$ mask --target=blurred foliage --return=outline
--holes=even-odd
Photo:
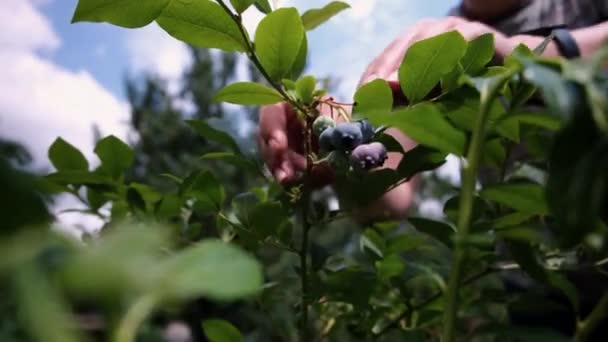
[[[132,123],[138,135],[130,145],[113,136],[100,137],[93,151],[101,163],[92,165],[71,142],[58,138],[48,149],[54,171],[41,178],[22,167],[27,155],[17,144],[0,143],[0,208],[3,219],[0,249],[0,341],[164,340],[172,323],[185,323],[193,341],[368,341],[438,341],[444,339],[487,341],[602,341],[608,315],[606,223],[605,209],[608,204],[608,124],[606,48],[588,61],[544,58],[522,45],[506,58],[502,67],[488,66],[494,49],[492,37],[482,36],[469,43],[454,31],[412,45],[401,64],[397,94],[381,79],[357,91],[353,113],[382,127],[375,134],[392,152],[403,154],[399,167],[362,173],[348,169],[336,174],[335,191],[312,188],[309,169],[302,182],[283,187],[275,183],[234,132],[226,133],[210,122],[229,117],[227,107],[211,102],[218,90],[233,103],[262,104],[284,99],[292,104],[309,129],[321,101],[347,117],[342,105],[326,97],[313,76],[298,77],[308,53],[306,33],[345,7],[340,2],[299,15],[294,8],[271,9],[267,1],[230,1],[236,13],[223,1],[173,2],[151,0],[139,8],[121,0],[99,8],[96,0],[80,0],[73,21],[104,21],[127,27],[140,27],[154,20],[171,35],[193,45],[193,64],[183,78],[183,90],[173,95],[162,81],[150,76],[126,84],[133,108]],[[420,199],[441,197],[443,216],[432,218],[413,215],[401,222],[380,218],[362,224],[352,219],[358,209],[377,200],[396,185],[441,167],[449,152],[463,160],[463,185],[445,184],[425,175]],[[75,197],[85,208],[75,210],[105,222],[99,236],[68,237],[54,229],[47,198],[59,194]],[[243,82],[231,87],[238,61],[233,54],[213,54],[202,46],[245,52],[264,77],[265,83]],[[252,43],[242,27],[240,13],[253,4],[265,14]],[[382,131],[390,125],[418,140],[418,147],[406,152]],[[306,143],[310,159],[320,164],[323,159]],[[329,204],[341,198],[340,210]],[[184,101],[192,103],[191,111],[183,107]]]

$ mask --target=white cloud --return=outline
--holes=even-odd
[[[60,43],[59,37],[53,30],[47,19],[27,0],[2,0],[0,3],[0,49],[4,50],[26,50],[24,51],[44,50],[51,51],[59,47]]]
[[[124,139],[128,131],[126,124],[129,108],[106,89],[88,72],[84,70],[73,72],[40,55],[40,52],[51,52],[60,47],[61,41],[48,20],[36,6],[49,2],[45,0],[1,0],[0,5],[0,64],[3,70],[0,80],[0,135],[4,138],[17,140],[27,146],[34,158],[34,167],[38,169],[50,167],[46,154],[49,146],[56,137],[60,136],[82,150],[90,161],[96,162],[93,152],[93,141],[92,126],[97,125],[104,134],[113,134]],[[71,218],[68,223],[79,221],[87,225],[93,221],[81,215],[78,219]],[[63,199],[62,203],[69,207],[70,201]]]
[[[129,31],[125,42],[130,61],[130,67],[136,72],[151,72],[167,80],[171,92],[176,92],[179,88],[179,80],[185,69],[191,62],[191,56],[186,45],[172,37],[165,32],[155,23],[140,29]]]

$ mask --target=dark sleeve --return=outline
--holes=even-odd
[[[464,16],[464,14],[462,10],[461,4],[459,5],[458,5],[449,10],[448,15],[449,16],[465,17]]]

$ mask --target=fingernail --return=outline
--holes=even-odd
[[[372,74],[370,75],[366,78],[364,80],[362,83],[362,84],[366,84],[378,78],[379,77],[375,74]]]
[[[278,182],[282,182],[286,177],[286,172],[282,170],[277,170],[275,173],[275,177]]]

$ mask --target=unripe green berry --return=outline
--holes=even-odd
[[[336,126],[336,125],[333,119],[327,116],[318,116],[313,123],[313,132],[316,136],[320,136],[322,132],[328,128],[332,128]]]
[[[327,159],[332,168],[337,172],[346,172],[349,168],[350,166],[348,157],[342,152],[340,151],[333,151],[328,154],[328,155]]]

